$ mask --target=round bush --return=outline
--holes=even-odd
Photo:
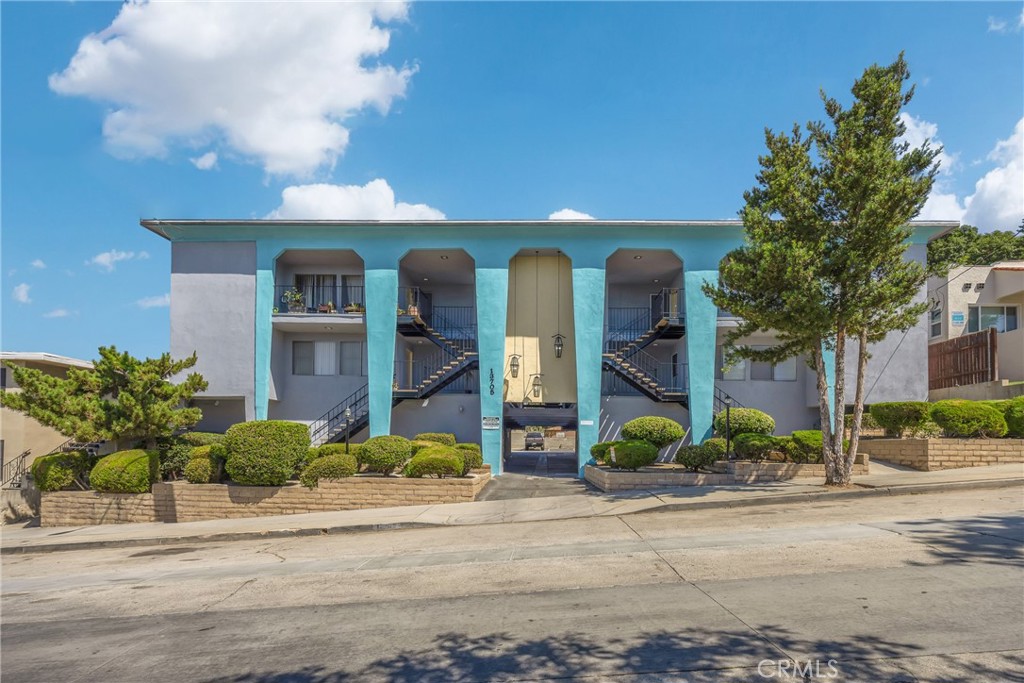
[[[409,459],[411,455],[411,441],[400,436],[391,435],[370,438],[362,445],[357,461],[368,471],[383,474],[390,474],[404,465]]]
[[[160,472],[164,480],[173,480],[182,478],[184,468],[191,458],[195,445],[189,442],[180,436],[176,436],[157,440],[157,447],[160,451]]]
[[[89,470],[89,457],[85,451],[71,451],[39,457],[35,459],[29,468],[36,486],[41,491],[55,491],[72,488],[77,478],[80,482]]]
[[[191,459],[184,469],[184,477],[189,483],[196,484],[205,484],[214,482],[214,467],[210,457],[204,457],[200,456]]]
[[[268,420],[239,423],[229,428],[226,434],[226,444],[228,451],[226,470],[231,479],[240,485],[279,486],[285,484],[294,471],[296,466],[308,453],[310,444],[308,428],[300,423]]]
[[[410,441],[410,452],[411,456],[415,456],[420,450],[438,445],[437,442],[421,440]]]
[[[464,444],[456,444],[455,448],[464,460],[464,468],[461,476],[467,476],[472,469],[483,468],[483,458],[481,448],[478,444],[466,443]]]
[[[1024,396],[1006,401],[1003,410],[1003,415],[1008,427],[1007,436],[1018,438],[1024,438]]]
[[[775,420],[765,412],[751,408],[732,408],[728,413],[729,430],[732,437],[742,434],[750,433],[755,434],[771,435],[775,429]],[[726,431],[727,411],[721,411],[713,418],[713,429],[716,434],[725,437]]]
[[[714,447],[709,448],[706,441],[703,445],[690,445],[682,446],[676,454],[674,460],[679,464],[694,472],[712,465],[718,458]]]
[[[606,462],[610,467],[635,471],[640,468],[654,463],[657,459],[659,450],[657,446],[645,440],[630,440],[616,443],[614,447],[614,451],[610,450]]]
[[[653,445],[659,450],[685,437],[685,430],[680,424],[668,418],[652,416],[644,416],[626,422],[622,427],[621,434],[627,440],[638,440],[645,441]]]
[[[422,450],[408,462],[404,470],[405,476],[412,478],[419,478],[427,476],[435,476],[439,478],[462,476],[465,469],[465,463],[462,453],[452,447],[441,445],[435,445],[434,447]]]
[[[452,447],[456,445],[456,438],[454,434],[448,433],[422,433],[416,435],[413,440],[418,441],[428,441],[438,443]]]
[[[608,456],[609,449],[621,443],[620,441],[609,441],[607,442],[599,442],[593,445],[590,450],[591,456],[598,462],[605,462]]]
[[[710,453],[714,455],[716,459],[724,459],[727,455],[727,443],[726,439],[719,437],[714,437],[705,440],[701,445],[702,446],[709,450]]]
[[[347,452],[345,443],[330,443],[319,446],[316,450],[318,454],[317,457],[321,457],[329,455],[344,454],[346,452],[356,458],[360,449],[360,444],[355,444],[349,443]]]
[[[317,458],[304,469],[300,476],[300,482],[309,489],[316,488],[321,479],[339,479],[353,476],[357,472],[358,468],[356,457],[352,454],[334,453]]]
[[[948,435],[956,437],[1000,437],[1007,433],[1007,423],[1002,413],[990,406],[977,402],[962,400],[946,400],[932,404],[931,417]]]
[[[889,434],[899,437],[903,435],[904,431],[912,430],[922,427],[929,419],[930,406],[927,402],[917,401],[904,401],[900,402],[886,402],[874,404],[869,408],[869,413],[879,425]]]
[[[744,433],[736,436],[733,441],[736,454],[739,458],[757,462],[765,459],[774,452],[780,452],[781,446],[773,436],[755,433]]]
[[[194,446],[203,446],[217,444],[223,444],[226,438],[224,434],[208,432],[185,432],[178,438]]]
[[[152,484],[160,480],[159,451],[135,449],[113,453],[100,459],[93,468],[90,474],[90,484],[95,491],[112,493],[150,493]]]

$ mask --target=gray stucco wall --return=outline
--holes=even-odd
[[[268,413],[270,419],[290,420],[308,423],[318,418],[358,389],[367,383],[366,368],[366,341],[364,336],[297,332],[275,332],[271,366],[275,373],[276,400],[270,402]],[[350,341],[363,343],[361,375],[292,375],[292,341]]]
[[[223,433],[232,425],[246,420],[245,411],[245,403],[243,399],[222,399],[208,400],[197,400],[194,404],[202,410],[203,418],[195,428],[196,431],[202,431]]]
[[[172,357],[179,358],[197,352],[198,360],[195,368],[209,383],[205,397],[242,397],[245,403],[244,419],[253,419],[255,280],[256,252],[254,242],[218,242],[202,243],[172,242],[170,324]]]
[[[654,402],[645,397],[602,397],[598,436],[600,441],[608,441],[620,438],[622,424],[639,416],[657,416],[670,418],[678,422],[685,428],[689,428],[689,412],[679,404]],[[663,460],[672,458],[680,445],[689,440],[684,438],[684,441],[670,446],[662,455]]]
[[[425,407],[422,400],[407,400],[400,403],[392,410],[392,433],[411,438],[418,433],[429,432],[453,432],[459,442],[480,443],[481,431],[480,396],[473,394],[450,395],[446,394],[437,394],[430,398]]]

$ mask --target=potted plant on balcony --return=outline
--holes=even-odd
[[[295,288],[285,291],[281,298],[282,303],[286,305],[288,311],[293,313],[300,312],[305,312],[306,309],[304,296],[302,292]]]
[[[344,312],[349,313],[365,313],[365,308],[363,304],[354,302],[351,302],[343,308]]]
[[[419,317],[419,310],[418,305],[410,305],[408,308],[408,315],[415,317]]]
[[[335,305],[331,300],[325,304],[318,305],[318,313],[336,313]]]

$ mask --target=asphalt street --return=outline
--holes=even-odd
[[[518,680],[718,681],[794,680],[793,668],[817,681],[1024,681],[1024,498],[1018,488],[854,500],[478,526],[416,529],[347,535],[145,548],[101,549],[3,557],[2,681],[140,681],[274,682]]]

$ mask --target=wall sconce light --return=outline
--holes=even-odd
[[[561,358],[563,353],[564,345],[564,336],[559,333],[553,336],[554,342],[554,347],[556,358]]]
[[[519,374],[520,366],[519,356],[514,354],[510,358],[509,365],[510,373],[512,378],[517,378]]]
[[[540,375],[536,375],[533,380],[532,384],[533,394],[534,398],[539,398],[541,395],[542,383],[540,377]]]

